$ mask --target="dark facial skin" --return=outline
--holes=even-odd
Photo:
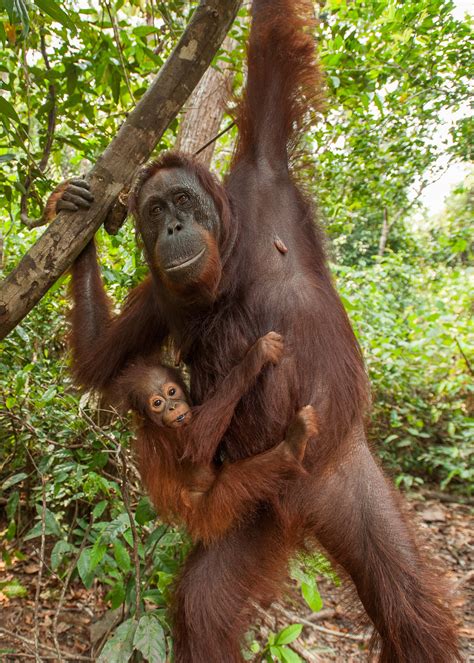
[[[191,410],[181,386],[169,379],[165,379],[164,383],[154,385],[153,392],[149,395],[148,400],[147,407],[150,417],[157,425],[162,427],[177,428],[188,424],[191,418]]]
[[[213,200],[205,191],[193,173],[181,168],[161,169],[145,183],[140,192],[138,207],[138,227],[144,243],[148,259],[168,280],[183,285],[196,283],[205,267],[208,259],[208,247],[205,237],[210,235],[218,240],[219,216]]]

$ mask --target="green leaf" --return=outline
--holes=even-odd
[[[11,493],[8,499],[6,507],[6,513],[9,520],[13,519],[19,504],[20,498],[20,494],[18,490]]]
[[[121,77],[119,69],[111,66],[110,71],[109,79],[114,103],[118,103],[120,97],[120,93]]]
[[[105,510],[108,504],[107,500],[103,500],[99,502],[95,505],[95,506],[92,513],[94,519],[99,519]]]
[[[57,520],[55,515],[50,510],[46,508],[45,513],[45,517],[46,533],[51,534],[57,537],[61,537],[62,533],[62,530]],[[40,516],[41,516],[42,511],[41,507],[37,504],[37,510]]]
[[[137,625],[135,619],[129,619],[121,624],[115,631],[112,637],[105,645],[96,663],[128,663],[133,651],[133,641]]]
[[[44,514],[45,525],[44,530],[46,535],[52,535],[58,538],[62,538],[62,530],[58,523],[54,514],[50,510],[46,508]],[[41,536],[43,527],[42,522],[42,506],[37,503],[36,509],[40,519],[30,531],[25,538],[25,540],[29,540]]]
[[[147,613],[141,617],[135,635],[133,643],[135,649],[141,652],[145,659],[151,663],[165,663],[166,659],[166,640],[164,631],[156,616],[151,613]]]
[[[42,396],[41,400],[43,404],[47,403],[53,399],[57,392],[57,388],[54,386],[50,386]]]
[[[139,26],[133,29],[132,33],[138,36],[145,36],[158,32],[158,30],[155,26],[151,26],[143,25],[144,26]]]
[[[102,560],[107,550],[107,545],[99,537],[95,542],[91,550],[91,554],[89,559],[90,565],[90,569],[93,571]]]
[[[56,571],[59,567],[63,559],[66,554],[75,550],[75,547],[70,543],[61,539],[60,541],[57,541],[52,550],[51,555],[51,566],[52,570]]]
[[[14,485],[24,480],[28,476],[26,473],[22,472],[14,475],[8,478],[3,482],[2,487],[2,491],[4,491],[10,488]]]
[[[267,661],[272,661],[276,658],[279,662],[280,661],[282,660],[281,651],[281,647],[272,645],[269,648],[269,654],[270,654],[272,658],[268,657],[268,654],[267,657]]]
[[[124,603],[126,594],[124,586],[121,581],[114,585],[110,591],[106,595],[106,600],[110,601],[112,609],[115,609],[119,607]]]
[[[120,569],[126,573],[130,572],[131,564],[130,556],[125,546],[121,542],[117,540],[114,544],[114,557],[116,562]]]
[[[10,599],[22,597],[27,596],[28,592],[26,588],[16,579],[3,585],[3,583],[0,585],[2,593],[6,595]]]
[[[0,96],[0,115],[3,115],[11,119],[16,123],[20,123],[20,119],[13,105],[2,96]]]
[[[76,88],[78,79],[78,69],[75,65],[71,64],[66,67],[66,86],[67,92],[69,96],[73,94]]]
[[[163,594],[160,590],[156,589],[151,589],[143,592],[142,597],[144,600],[148,600],[152,602],[157,606],[161,606],[165,603],[165,599]]]
[[[309,583],[303,581],[301,588],[302,594],[306,602],[311,609],[315,612],[319,611],[323,606],[323,602],[318,589],[316,581],[313,581]]]
[[[127,513],[123,512],[112,521],[108,523],[102,532],[101,537],[103,541],[109,543],[113,543],[119,535],[124,533],[128,529],[130,528],[130,521]]]
[[[275,640],[275,644],[282,645],[290,643],[294,641],[301,633],[303,626],[300,624],[294,624],[286,627],[280,631],[277,635]]]
[[[20,22],[22,26],[22,36],[26,36],[29,30],[29,26],[30,24],[27,5],[23,0],[3,0],[3,4],[8,14],[11,23],[14,24]]]
[[[293,650],[288,647],[284,646],[280,648],[281,660],[285,663],[304,663],[302,658]]]
[[[78,560],[77,566],[79,575],[85,587],[88,589],[91,587],[94,579],[94,572],[91,566],[91,548],[85,548],[82,552]]]
[[[34,0],[36,5],[43,11],[51,17],[54,21],[58,22],[70,30],[75,34],[78,31],[74,23],[66,12],[56,3],[52,0]],[[78,16],[76,13],[76,17]]]
[[[153,507],[149,499],[143,496],[140,500],[136,508],[135,515],[135,519],[138,524],[143,525],[151,521],[156,519],[156,512]]]

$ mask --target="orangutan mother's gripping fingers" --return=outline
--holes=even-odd
[[[61,192],[59,197],[56,201],[56,212],[60,212],[61,210],[76,211],[80,208],[89,209],[94,199],[94,197],[90,190],[89,185],[85,180],[79,179],[73,179],[64,183],[64,187]]]

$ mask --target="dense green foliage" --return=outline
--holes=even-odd
[[[321,9],[318,39],[328,87],[327,117],[304,136],[304,148],[315,159],[301,175],[309,191],[318,196],[322,220],[328,232],[335,277],[365,352],[373,387],[374,412],[370,433],[392,475],[405,487],[428,481],[463,492],[472,491],[472,403],[473,339],[469,305],[472,282],[470,228],[473,218],[474,184],[470,177],[451,195],[441,216],[413,221],[421,192],[452,159],[472,159],[472,121],[465,112],[472,58],[469,51],[472,32],[469,22],[452,19],[449,0],[366,1],[328,0]],[[2,551],[6,561],[20,552],[23,539],[45,535],[54,543],[48,565],[63,576],[71,566],[88,588],[96,577],[106,588],[111,607],[125,605],[130,618],[105,651],[103,660],[126,660],[134,647],[151,660],[164,660],[168,628],[163,610],[169,585],[189,545],[180,532],[157,524],[131,473],[128,499],[121,460],[130,437],[129,422],[118,418],[104,422],[92,397],[80,396],[72,385],[67,366],[66,280],[65,276],[3,343],[0,359],[0,478],[6,503]],[[164,60],[185,25],[193,5],[177,0],[148,4],[144,1],[96,3],[46,0],[0,0],[0,235],[4,273],[8,273],[42,230],[29,230],[19,221],[20,199],[28,177],[35,179],[29,193],[29,212],[39,217],[42,199],[61,178],[84,171],[96,159]],[[99,232],[105,279],[109,293],[119,302],[146,271],[131,228],[127,226],[113,239]],[[311,608],[320,608],[320,597],[307,559],[295,575]],[[289,661],[286,644],[298,635],[296,626],[272,636],[263,655]],[[247,23],[244,9],[232,30],[238,44],[232,54],[221,54],[241,72]],[[230,132],[220,140],[215,161],[219,170],[226,164],[234,135]],[[141,569],[140,599],[156,609],[140,617],[136,612],[136,561]],[[159,149],[172,147],[178,125],[176,121],[164,137]],[[377,256],[384,222],[390,226],[382,256]],[[127,512],[127,502],[133,506],[136,535]],[[316,570],[324,572],[324,563],[317,559]],[[57,119],[51,129],[51,110]]]

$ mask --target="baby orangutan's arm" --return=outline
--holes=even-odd
[[[284,351],[283,337],[275,332],[270,332],[257,340],[240,363],[231,370],[218,386],[210,398],[200,406],[193,408],[193,417],[186,429],[187,446],[184,456],[202,464],[209,464],[214,456],[218,446],[233,417],[235,409],[243,395],[249,390],[265,365],[270,363],[275,364],[279,363]]]
[[[291,423],[285,440],[269,451],[232,463],[228,463],[216,474],[206,466],[196,465],[188,487],[182,489],[181,498],[187,509],[184,514],[187,526],[193,538],[208,544],[220,537],[232,526],[248,514],[253,504],[270,498],[278,493],[278,484],[282,485],[290,473],[305,472],[301,463],[304,456],[308,440],[317,433],[317,422],[315,410],[309,405],[300,410]]]

